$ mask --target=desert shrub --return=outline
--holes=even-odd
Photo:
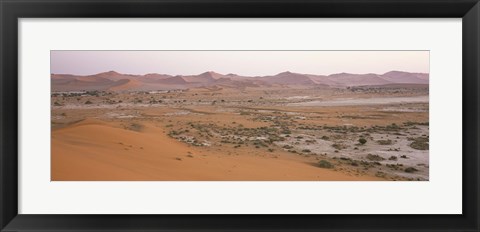
[[[303,149],[302,152],[309,153],[312,151],[308,149]]]
[[[390,156],[388,160],[391,160],[396,161],[398,158],[395,156],[391,156],[391,158]]]
[[[377,177],[381,177],[382,178],[386,177],[386,174],[383,172],[379,171],[374,175]]]
[[[291,149],[294,147],[289,145],[284,145],[283,148],[287,149]]]
[[[329,137],[327,136],[322,136],[321,139],[324,140],[329,140]]]
[[[382,161],[386,159],[378,155],[369,154],[365,157],[369,160],[374,161]]]
[[[325,168],[329,169],[334,168],[334,165],[329,162],[325,160],[321,160],[318,162],[318,166],[321,168]]]
[[[387,125],[385,129],[389,131],[396,131],[400,129],[400,127],[394,123],[390,124],[392,125]]]
[[[266,145],[263,141],[259,140],[256,140],[252,143],[257,146],[267,147],[269,145]]]
[[[429,150],[429,139],[425,137],[418,137],[416,138],[409,138],[409,140],[413,141],[409,146],[417,150]]]
[[[174,136],[182,134],[180,133],[182,132],[178,132],[174,130],[172,131],[171,131],[167,134],[170,136]]]
[[[404,170],[404,171],[408,173],[412,173],[418,171],[418,170],[412,167],[409,167]]]
[[[89,100],[88,100],[83,104],[94,104]]]
[[[368,141],[364,138],[361,138],[357,141],[361,144],[363,145]]]
[[[392,144],[392,140],[380,140],[376,141],[378,143],[376,144],[383,145],[391,145]]]
[[[386,164],[386,166],[394,170],[398,170],[399,168],[403,166],[403,164],[397,164],[399,163],[395,164]]]
[[[268,149],[269,152],[273,152],[275,150],[271,148]]]
[[[405,155],[401,155],[400,158],[408,159],[409,158]]]
[[[331,145],[332,147],[338,150],[345,149],[346,147],[348,147],[343,144],[339,143],[335,143]]]

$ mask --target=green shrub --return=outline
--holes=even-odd
[[[382,161],[386,159],[382,157],[380,157],[382,156],[369,154],[365,157],[369,160],[374,161]]]
[[[329,169],[334,168],[334,165],[329,162],[325,160],[321,160],[318,162],[318,166],[321,168],[325,168]]]
[[[412,173],[418,171],[418,170],[412,167],[409,167],[404,170],[404,171],[408,173]]]
[[[361,144],[363,145],[368,141],[364,138],[361,138],[357,141]]]
[[[344,149],[347,147],[343,144],[339,143],[335,143],[331,145],[332,147],[338,150]]]
[[[393,143],[392,140],[379,140],[376,142],[380,145],[391,145]]]
[[[413,138],[415,139],[409,138],[409,140],[413,140],[413,141],[409,146],[417,150],[429,150],[429,139],[425,137],[420,137],[416,138]]]

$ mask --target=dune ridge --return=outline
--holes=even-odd
[[[382,74],[360,74],[342,73],[327,75],[304,74],[287,71],[271,76],[263,76],[253,77],[241,76],[234,74],[222,74],[211,71],[206,72],[196,75],[178,75],[174,76],[165,74],[150,73],[145,75],[122,74],[114,71],[110,71],[92,75],[82,76],[67,74],[51,74],[51,83],[53,91],[87,91],[96,90],[103,91],[107,90],[114,91],[134,91],[157,90],[186,89],[200,87],[209,87],[214,86],[236,88],[245,88],[245,86],[263,87],[276,86],[302,86],[335,87],[370,86],[378,86],[390,84],[417,84],[428,85],[429,81],[429,73],[414,73],[399,71],[392,71]],[[119,83],[123,83],[126,79],[136,84],[123,85],[123,87],[117,87]]]

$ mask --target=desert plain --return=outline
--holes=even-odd
[[[159,74],[131,75],[112,71],[88,76],[52,74],[51,111],[51,181],[60,181],[249,181],[425,181],[429,179],[429,95],[428,74],[395,71],[383,74],[351,74],[343,73],[325,76],[287,72],[265,77],[244,77],[233,74],[221,74],[210,72],[189,76],[171,76]]]

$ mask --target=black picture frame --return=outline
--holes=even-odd
[[[232,231],[403,231],[479,231],[479,136],[480,49],[480,5],[478,0],[258,0],[125,0],[112,1],[72,0],[0,0],[1,26],[0,89],[0,126],[1,130],[0,147],[0,191],[0,231]],[[320,18],[326,17],[345,18],[359,17],[382,18],[462,18],[463,100],[463,184],[463,213],[459,215],[57,215],[32,215],[18,214],[18,124],[18,18],[59,18],[61,17],[71,18],[174,17],[213,17],[217,18],[234,17],[246,18],[251,17],[261,18],[270,17],[289,18],[293,17]]]

